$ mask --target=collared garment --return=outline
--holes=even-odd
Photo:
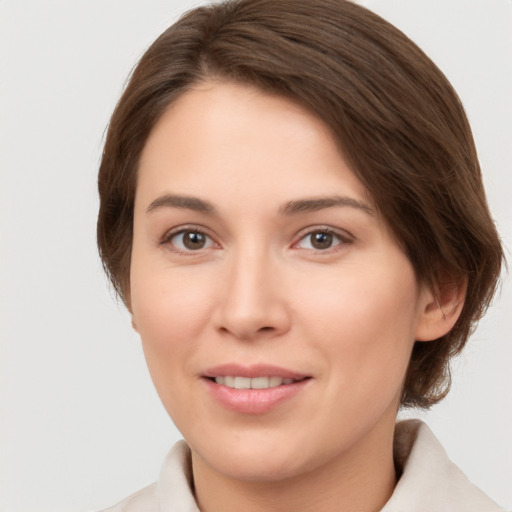
[[[469,481],[459,468],[448,459],[445,451],[426,424],[418,420],[408,420],[397,423],[395,431],[394,450],[395,464],[400,477],[393,493],[381,512],[499,512],[503,510],[479,489]],[[130,496],[117,505],[102,512],[199,512],[190,486],[192,479],[190,450],[184,441],[179,441],[173,447],[165,459],[158,482],[151,485]]]

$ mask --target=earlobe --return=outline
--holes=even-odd
[[[421,307],[421,313],[417,327],[415,340],[419,341],[431,341],[439,338],[445,335],[453,328],[459,317],[463,307],[466,295],[467,285],[467,278],[456,281],[452,280],[439,284],[435,290],[425,289]]]

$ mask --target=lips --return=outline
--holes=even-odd
[[[265,364],[259,364],[245,365],[234,363],[228,363],[210,368],[203,372],[203,376],[209,378],[213,378],[225,376],[235,376],[248,378],[269,377],[279,377],[283,379],[287,379],[300,380],[308,377],[308,375],[303,373],[294,371],[289,369],[273,365]]]
[[[307,383],[311,380],[310,376],[287,369],[269,365],[261,365],[243,366],[236,364],[229,364],[208,369],[203,375],[203,379],[216,402],[230,410],[245,414],[265,414],[290,400],[306,387]]]

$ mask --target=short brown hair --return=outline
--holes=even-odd
[[[129,273],[132,239],[133,210],[139,158],[151,130],[171,102],[196,83],[212,78],[245,83],[295,100],[329,124],[351,168],[367,188],[396,239],[414,266],[418,279],[435,290],[442,276],[455,280],[467,279],[467,296],[460,317],[451,332],[430,343],[415,343],[404,387],[401,405],[427,407],[444,397],[450,386],[449,359],[461,350],[473,328],[486,309],[496,288],[504,253],[487,207],[473,137],[460,100],[443,74],[423,52],[400,31],[369,10],[345,0],[234,0],[194,9],[183,16],[154,42],[138,63],[111,119],[99,173],[100,211],[98,221],[98,245],[104,267],[115,289],[129,308]]]

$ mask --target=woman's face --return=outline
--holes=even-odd
[[[411,264],[393,240],[364,187],[348,167],[324,123],[293,102],[245,86],[217,82],[202,84],[184,94],[171,106],[152,131],[142,156],[136,196],[131,277],[131,301],[134,326],[140,333],[149,369],[163,404],[192,449],[194,462],[229,476],[251,480],[276,480],[377,451],[390,442],[403,381],[415,337],[431,295],[418,284]]]

